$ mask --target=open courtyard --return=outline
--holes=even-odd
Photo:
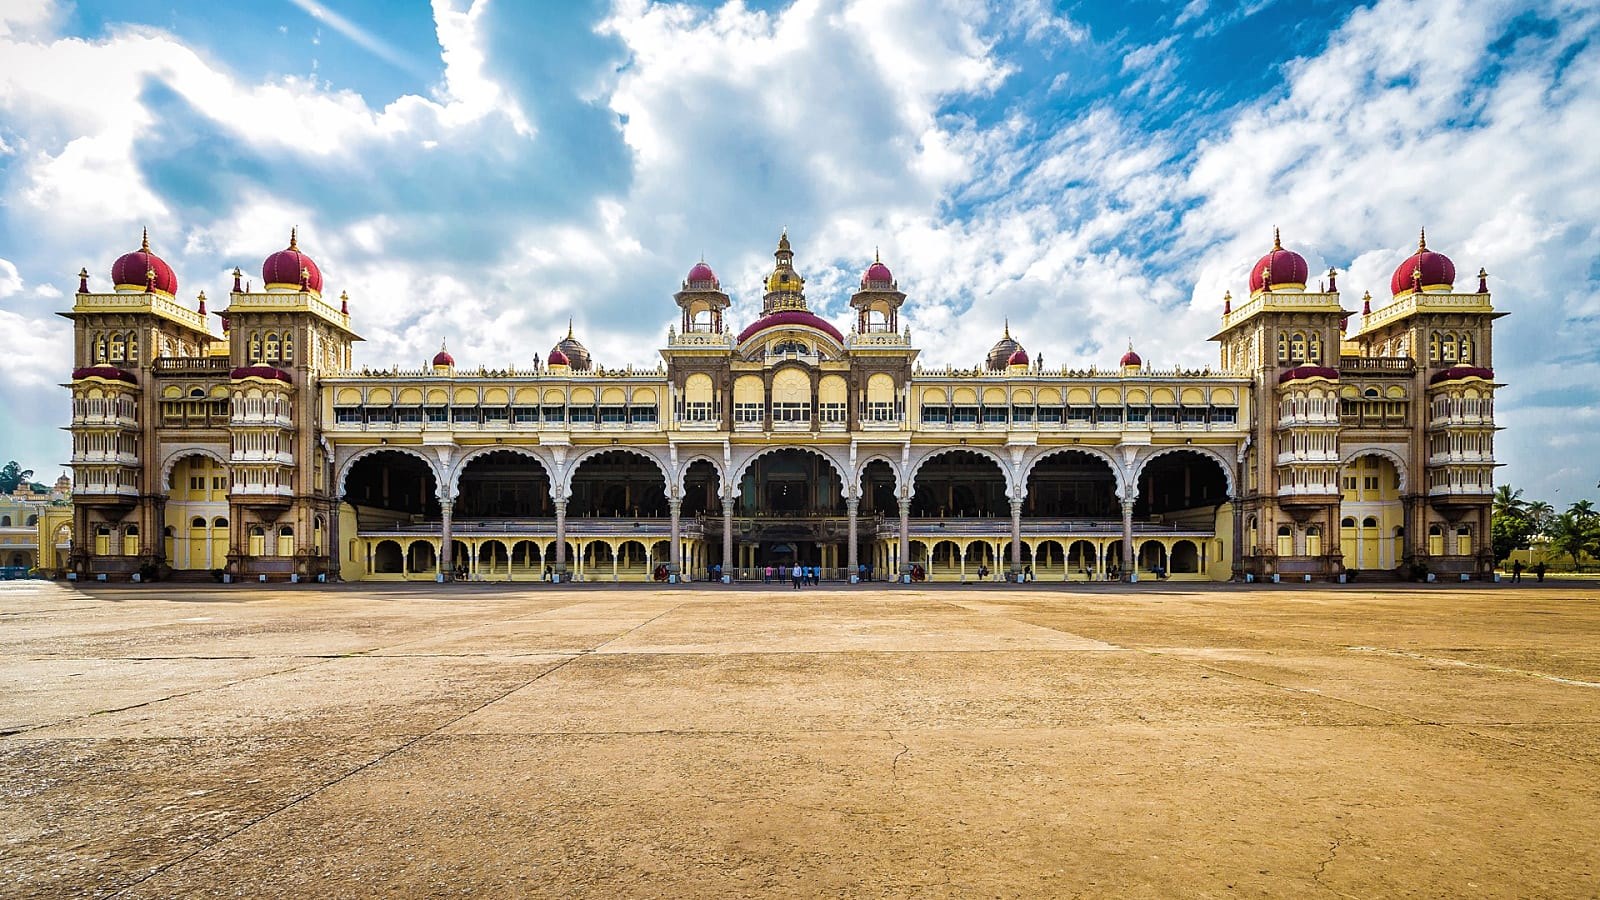
[[[1584,585],[1260,586],[1159,585],[771,588],[422,585],[73,587],[28,581],[0,586],[0,894],[8,896],[752,896],[1596,896],[1600,871],[1600,601]]]

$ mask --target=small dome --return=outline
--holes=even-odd
[[[1002,338],[993,345],[986,356],[986,363],[988,370],[997,371],[1004,369],[1008,364],[1013,354],[1023,349],[1022,345],[1010,336],[1008,320],[1004,329]]]
[[[437,368],[448,368],[454,366],[454,360],[447,350],[444,343],[442,342],[440,351],[432,358],[432,365]]]
[[[74,369],[71,375],[73,380],[88,378],[96,378],[110,380],[117,380],[137,384],[137,379],[131,374],[117,367],[106,365],[98,365]]]
[[[157,292],[172,296],[176,294],[178,283],[174,272],[166,262],[150,252],[147,229],[142,237],[141,245],[139,249],[123,255],[114,262],[111,272],[113,284],[117,290],[144,291],[148,287]],[[150,280],[150,274],[153,270],[155,279]]]
[[[570,361],[566,354],[558,347],[551,350],[546,363],[551,366],[570,366]]]
[[[292,229],[288,247],[267,257],[263,264],[262,273],[263,282],[267,290],[301,290],[303,285],[312,292],[320,294],[322,287],[322,278],[319,268],[311,258],[300,251],[297,244],[297,231]]]
[[[1425,230],[1420,234],[1417,252],[1407,258],[1395,271],[1391,281],[1391,294],[1398,296],[1411,293],[1418,287],[1424,292],[1451,291],[1456,273],[1453,261],[1443,254],[1432,251],[1426,247]]]
[[[1026,350],[1019,347],[1016,351],[1012,353],[1008,360],[1008,366],[1025,366],[1029,364],[1029,356]]]
[[[860,284],[863,289],[873,288],[884,289],[890,289],[893,285],[893,276],[891,271],[881,260],[875,250],[875,260],[863,273]]]
[[[1135,352],[1130,345],[1128,351],[1121,357],[1120,364],[1123,367],[1130,367],[1137,368],[1143,365],[1141,356]]]
[[[837,328],[825,320],[806,310],[780,310],[763,316],[744,328],[736,338],[740,344],[756,333],[773,327],[798,325],[817,329],[831,336],[834,340],[842,343],[844,338]]]
[[[572,324],[569,319],[569,329],[567,335],[552,348],[551,354],[552,358],[558,353],[566,360],[565,364],[577,371],[589,371],[592,364],[590,353],[584,345],[574,337]]]
[[[1274,228],[1273,248],[1257,261],[1250,273],[1249,286],[1252,295],[1269,287],[1273,289],[1304,289],[1310,272],[1307,262],[1299,253],[1282,248],[1278,229]]]
[[[703,260],[694,265],[689,271],[685,279],[686,285],[691,289],[709,289],[714,290],[719,289],[719,283],[713,269]]]

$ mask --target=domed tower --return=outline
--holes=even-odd
[[[448,374],[454,370],[455,364],[453,357],[448,351],[445,341],[441,340],[441,350],[433,356],[431,363],[434,374]]]
[[[1023,346],[1012,337],[1009,331],[1009,323],[1007,319],[1002,338],[996,342],[986,356],[986,365],[988,370],[997,372],[1006,370],[1012,356],[1019,350],[1024,350]]]
[[[857,311],[856,331],[861,334],[877,332],[893,334],[898,331],[898,311],[905,300],[905,294],[899,291],[891,271],[881,260],[876,250],[874,261],[864,272],[860,281],[860,288],[850,299],[850,306]]]
[[[766,292],[763,299],[763,316],[782,311],[809,311],[803,294],[804,280],[793,267],[793,252],[785,229],[781,234],[777,249],[774,253],[776,264],[766,281]]]
[[[724,329],[724,313],[730,305],[730,297],[720,288],[720,282],[712,268],[703,259],[691,268],[683,281],[680,291],[674,294],[674,300],[682,311],[681,329],[682,333],[698,333],[721,334]]]
[[[590,354],[586,347],[574,337],[572,323],[569,318],[569,328],[566,336],[553,347],[550,356],[550,363],[554,366],[557,353],[565,358],[572,371],[579,372],[585,372],[591,370],[592,360]]]

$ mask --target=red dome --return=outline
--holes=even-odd
[[[114,262],[111,272],[114,286],[119,289],[145,290],[148,284],[156,291],[172,296],[176,294],[178,283],[174,272],[164,260],[150,252],[147,231],[143,237],[140,249],[123,255]],[[153,285],[148,280],[148,273],[153,270],[155,274]]]
[[[1254,294],[1268,287],[1291,287],[1303,289],[1307,283],[1309,268],[1305,259],[1298,253],[1282,248],[1278,232],[1275,228],[1273,248],[1257,261],[1251,271],[1249,282],[1250,293]]]
[[[558,348],[554,348],[550,353],[547,361],[549,366],[570,366],[570,361],[566,354]]]
[[[783,310],[766,315],[746,327],[739,335],[737,341],[742,342],[751,336],[765,329],[785,325],[802,325],[823,331],[842,344],[843,335],[831,324],[810,312],[802,310]]]
[[[888,267],[880,261],[876,261],[865,270],[861,280],[861,285],[864,289],[870,286],[887,287],[893,284],[893,276]]]
[[[1419,238],[1418,251],[1410,256],[1396,269],[1391,281],[1391,289],[1393,296],[1411,292],[1417,286],[1425,290],[1440,288],[1451,291],[1456,273],[1454,264],[1446,255],[1426,249],[1425,230]],[[1420,272],[1420,280],[1414,274]]]
[[[694,265],[686,276],[685,281],[691,287],[703,286],[708,285],[714,289],[718,284],[717,278],[711,267],[702,260]]]
[[[454,367],[454,362],[453,358],[446,350],[442,349],[432,358],[432,365],[435,367]]]
[[[88,378],[96,378],[123,381],[137,385],[137,379],[131,374],[119,368],[107,365],[98,365],[74,369],[71,376],[73,380]]]
[[[1020,348],[1011,354],[1008,360],[1008,366],[1025,366],[1029,364],[1029,357],[1025,349]]]
[[[1120,365],[1124,367],[1138,367],[1142,366],[1142,359],[1135,351],[1130,348],[1121,358]]]
[[[315,262],[298,249],[296,231],[292,230],[288,247],[267,257],[263,264],[262,273],[263,282],[268,289],[278,288],[300,290],[302,285],[302,269],[305,269],[305,285],[310,291],[320,294],[322,287],[322,276]]]

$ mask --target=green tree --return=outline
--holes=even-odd
[[[23,469],[17,461],[13,460],[6,463],[4,467],[0,467],[0,493],[11,493],[21,484],[31,479],[34,473],[32,469]]]
[[[1533,532],[1532,524],[1527,518],[1514,516],[1504,516],[1496,514],[1492,519],[1492,546],[1497,564],[1507,559],[1513,550],[1527,547]]]
[[[1573,503],[1568,510],[1568,514],[1584,520],[1594,520],[1600,513],[1596,510],[1592,501],[1585,499]]]
[[[1550,503],[1540,500],[1528,501],[1525,511],[1525,516],[1532,527],[1533,534],[1543,536],[1548,534],[1555,518],[1555,510]]]
[[[1521,499],[1523,493],[1522,489],[1514,489],[1508,484],[1502,484],[1497,487],[1492,499],[1492,513],[1494,517],[1526,518],[1528,503]]]
[[[1581,569],[1581,557],[1586,554],[1593,555],[1600,550],[1600,522],[1593,514],[1585,515],[1571,509],[1557,518],[1552,528],[1551,547],[1558,552],[1572,557],[1575,570]],[[1579,502],[1587,504],[1588,500]]]

